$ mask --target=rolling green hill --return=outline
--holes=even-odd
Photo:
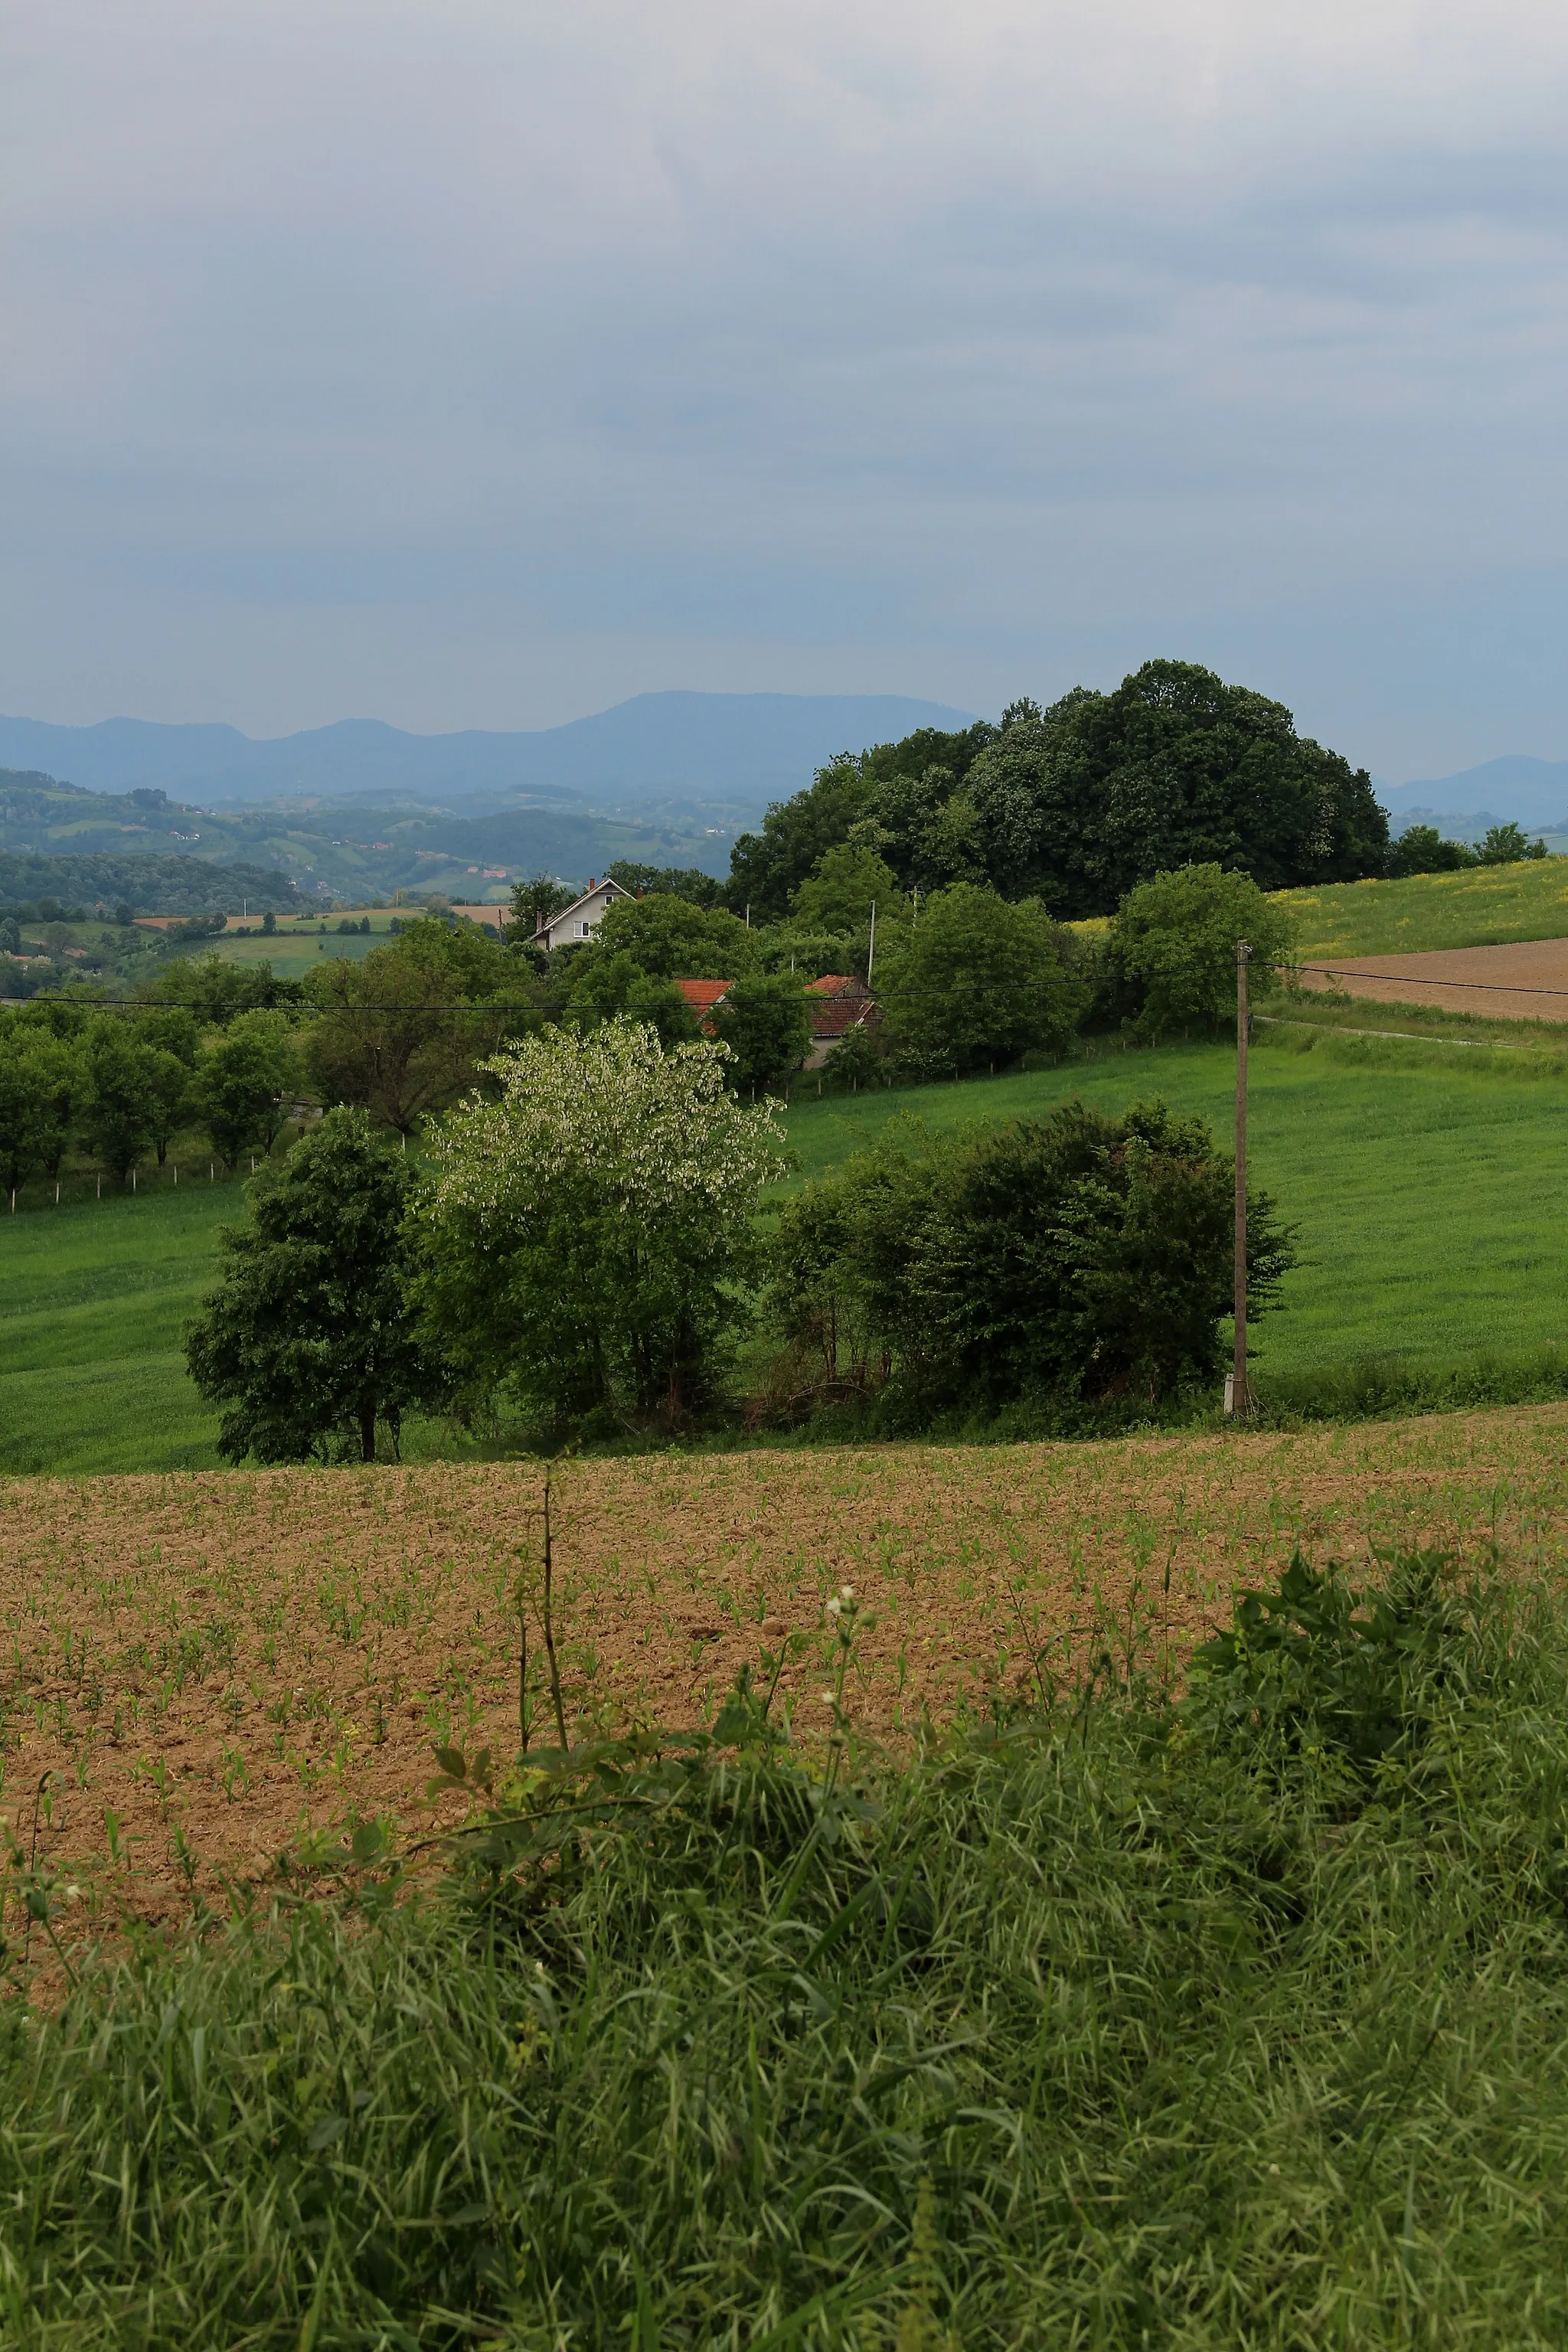
[[[1486,945],[1568,937],[1568,859],[1552,858],[1395,880],[1372,880],[1278,894],[1279,901],[1295,912],[1300,926],[1300,950],[1304,956],[1362,955]]]
[[[0,856],[16,859],[154,857],[176,893],[179,875],[169,860],[253,867],[286,877],[313,904],[391,897],[395,891],[440,892],[455,899],[504,891],[508,877],[543,869],[574,882],[603,872],[616,859],[725,871],[729,839],[682,822],[640,824],[525,803],[476,815],[446,813],[427,803],[305,801],[205,810],[172,802],[158,789],[117,795],[91,793],[43,775],[0,769]],[[85,866],[63,886],[45,882],[12,895],[29,898],[44,888],[78,898],[105,894]],[[193,906],[138,900],[144,912],[194,911]]]

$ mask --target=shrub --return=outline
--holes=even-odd
[[[90,2352],[395,2345],[963,2347],[1405,2351],[1414,2344],[1542,2351],[1568,2338],[1568,2096],[1563,2084],[1568,1666],[1561,1596],[1393,1563],[1391,1581],[1429,1593],[1405,1616],[1421,1664],[1379,1676],[1378,1761],[1363,1770],[1334,1734],[1346,1633],[1300,1619],[1297,1679],[1317,1736],[1277,1744],[1179,1705],[1114,1627],[1089,1626],[1071,1680],[996,1690],[988,1714],[894,1760],[850,1744],[825,1764],[742,1687],[705,1731],[589,1743],[486,1795],[479,1763],[458,1782],[477,1802],[441,1891],[394,1901],[384,1843],[367,1823],[326,1858],[358,1891],[345,1902],[258,1901],[247,1924],[95,1964],[58,2009],[12,2002],[0,2032],[6,2308],[14,2341]]]
[[[917,1130],[895,1127],[888,1142],[784,1204],[774,1247],[771,1307],[777,1328],[828,1388],[891,1382],[900,1408],[927,1418],[938,1412],[994,1412],[1023,1398],[1097,1403],[1126,1397],[1154,1407],[1181,1389],[1215,1381],[1221,1368],[1220,1325],[1232,1307],[1234,1171],[1200,1121],[1176,1119],[1158,1102],[1110,1119],[1073,1101],[1040,1121],[1020,1122],[977,1141],[928,1145]],[[1248,1194],[1249,1315],[1270,1305],[1295,1253],[1267,1194]]]

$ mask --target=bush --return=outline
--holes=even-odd
[[[1220,1325],[1232,1309],[1234,1170],[1200,1121],[1176,1119],[1158,1102],[1110,1120],[1074,1101],[1040,1121],[1020,1122],[977,1141],[930,1145],[918,1130],[896,1126],[885,1144],[784,1203],[773,1252],[771,1314],[820,1392],[889,1386],[894,1411],[917,1421],[945,1413],[994,1413],[1023,1399],[1096,1405],[1128,1398],[1155,1408],[1182,1390],[1216,1381],[1222,1364]],[[1248,1194],[1248,1315],[1270,1305],[1295,1253],[1267,1194]]]

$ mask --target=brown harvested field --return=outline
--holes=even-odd
[[[1435,1006],[1483,1018],[1568,1022],[1568,938],[1453,950],[1428,950],[1405,954],[1325,958],[1301,973],[1302,985],[1315,991],[1341,988],[1358,999]]]
[[[1028,1650],[1052,1641],[1051,1665],[1070,1675],[1110,1628],[1145,1621],[1178,1651],[1226,1615],[1233,1589],[1281,1565],[1293,1542],[1365,1565],[1372,1545],[1436,1541],[1474,1553],[1490,1542],[1554,1575],[1568,1557],[1568,1405],[1310,1433],[968,1449],[920,1446],[602,1461],[571,1473],[559,1517],[559,1627],[574,1725],[691,1721],[786,1632],[801,1637],[781,1686],[800,1731],[820,1738],[833,1642],[823,1604],[845,1582],[863,1610],[848,1703],[861,1727],[897,1742],[927,1709],[941,1717],[1026,1682]],[[388,1816],[410,1838],[437,1821],[425,1793],[435,1743],[516,1749],[516,1576],[538,1560],[537,1473],[513,1465],[10,1482],[4,1486],[3,1812],[25,1851],[38,1816],[38,1864],[80,1885],[93,1915],[178,1920],[235,1883],[267,1879],[283,1853],[354,1817]]]

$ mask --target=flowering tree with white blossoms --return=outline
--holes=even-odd
[[[786,1140],[769,1103],[743,1108],[730,1092],[728,1049],[707,1040],[663,1048],[651,1026],[615,1022],[584,1034],[548,1027],[480,1066],[500,1084],[499,1100],[470,1096],[431,1135],[432,1171],[421,1205],[426,1240],[421,1290],[426,1323],[473,1392],[508,1392],[523,1410],[562,1421],[628,1413],[676,1419],[708,1400],[724,1344],[749,1311],[743,1290],[759,1270],[754,1213],[760,1189],[787,1166]]]

